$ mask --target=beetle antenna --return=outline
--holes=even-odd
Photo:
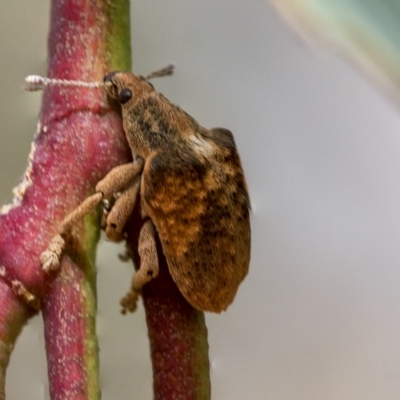
[[[25,78],[26,86],[23,88],[28,91],[36,91],[43,90],[47,86],[55,85],[56,86],[70,86],[92,88],[100,88],[106,85],[102,82],[88,82],[72,80],[62,79],[53,79],[40,76],[36,75],[30,75]]]
[[[171,63],[165,67],[159,70],[153,72],[149,74],[144,77],[145,80],[149,80],[155,78],[161,77],[168,76],[172,75],[175,67],[175,65]]]
[[[55,79],[44,77],[37,75],[30,75],[25,78],[26,85],[24,87],[25,90],[30,91],[36,91],[43,90],[47,86],[71,86],[76,87],[97,88],[101,88],[108,84],[107,83],[101,82],[87,82],[74,80],[60,79]],[[175,67],[174,64],[170,64],[165,67],[159,70],[153,72],[144,77],[145,80],[149,80],[155,78],[172,75]]]

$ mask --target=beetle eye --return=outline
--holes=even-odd
[[[126,88],[124,89],[123,89],[119,92],[118,97],[121,104],[124,104],[129,101],[132,97],[132,92],[130,89]]]

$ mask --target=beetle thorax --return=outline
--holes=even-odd
[[[129,144],[134,152],[140,156],[145,157],[151,152],[164,148],[169,147],[174,143],[184,140],[185,132],[189,130],[189,126],[180,126],[176,121],[182,121],[181,113],[185,113],[178,107],[165,100],[163,96],[156,92],[152,92],[149,96],[144,96],[131,107],[123,107],[123,115],[124,127]],[[192,123],[197,125],[194,119]],[[189,120],[186,116],[185,121]]]

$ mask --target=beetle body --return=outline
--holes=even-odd
[[[95,188],[105,200],[117,192],[121,193],[107,218],[106,232],[110,238],[119,238],[125,224],[133,208],[137,195],[141,198],[142,216],[149,219],[149,223],[143,227],[139,240],[140,268],[133,280],[132,286],[133,292],[138,292],[145,283],[155,277],[158,271],[154,237],[155,231],[159,236],[170,272],[180,291],[190,304],[200,310],[218,312],[225,310],[234,298],[240,283],[248,272],[250,253],[249,199],[245,180],[240,160],[231,131],[219,128],[208,130],[202,127],[189,115],[157,92],[145,79],[128,72],[117,72],[107,74],[104,80],[107,94],[121,104],[123,125],[135,162],[131,165],[114,168]],[[88,210],[84,206],[81,212],[77,212],[62,229],[66,231],[71,221]],[[134,309],[134,305],[129,306],[129,297],[123,307]]]

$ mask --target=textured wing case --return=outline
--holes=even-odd
[[[226,309],[235,296],[238,286],[248,272],[250,248],[249,201],[244,177],[236,147],[231,133],[223,128],[203,132],[206,148],[193,149],[193,146],[185,145],[184,149],[168,149],[148,159],[142,177],[142,200],[158,231],[171,274],[181,292],[194,307],[202,310],[218,312]]]

